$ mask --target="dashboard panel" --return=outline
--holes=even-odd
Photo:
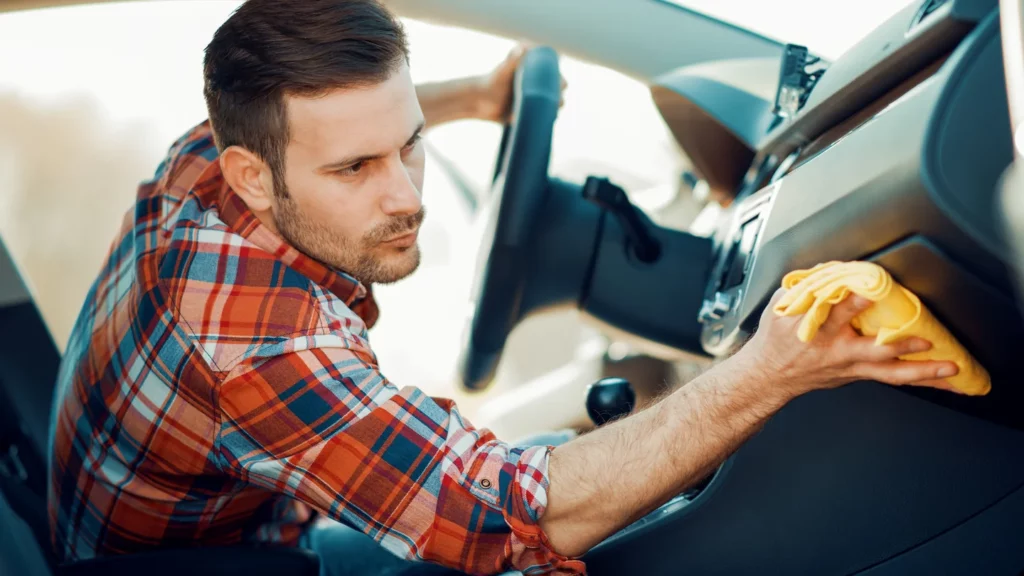
[[[902,575],[908,573],[1018,574],[1024,560],[1019,543],[1024,524],[1024,393],[1016,363],[1024,328],[993,207],[994,183],[1012,156],[996,3],[980,1],[924,0],[898,16],[832,66],[823,76],[835,84],[819,83],[803,111],[764,139],[733,201],[723,210],[712,240],[710,270],[705,276],[703,259],[695,265],[704,288],[698,316],[700,347],[712,357],[725,357],[745,342],[785,273],[831,260],[876,261],[916,294],[991,373],[994,387],[987,397],[965,397],[929,389],[861,382],[804,395],[787,405],[724,463],[700,493],[675,499],[593,549],[585,558],[593,574],[749,574],[753,573]],[[907,25],[927,17],[931,26],[952,18],[948,39],[913,31]],[[898,66],[884,54],[899,37]],[[874,78],[876,93],[856,88],[863,78]]]
[[[957,46],[971,29],[997,6],[995,0],[925,0],[912,3],[885,22],[840,57],[813,87],[806,101],[792,121],[774,127],[759,145],[759,149],[786,156],[792,148],[803,145],[846,118],[861,111],[893,88]]]
[[[905,87],[920,82],[922,70],[934,71],[934,66],[948,55],[980,21],[996,7],[996,0],[924,0],[911,4],[885,22],[827,67],[822,77],[813,83],[804,103],[789,121],[779,122],[772,112],[772,103],[725,81],[727,61],[718,75],[709,75],[708,65],[682,68],[659,77],[651,88],[652,97],[660,113],[681,147],[716,197],[726,204],[747,186],[743,179],[752,161],[754,166],[788,157],[796,148],[805,150],[825,132],[850,131],[849,119],[877,112],[871,109]]]
[[[950,54],[941,56],[861,112],[804,147],[792,150],[758,191],[738,199],[721,224],[718,247],[700,314],[702,348],[712,356],[724,356],[739,348],[756,327],[761,312],[787,272],[832,260],[882,260],[896,279],[914,291],[992,373],[994,380],[1014,378],[1012,343],[1024,341],[1024,327],[1019,319],[995,217],[983,208],[993,205],[994,183],[1012,155],[1002,71],[997,14],[990,15]],[[950,407],[1024,429],[1024,391],[999,385],[991,395],[976,400],[914,391]]]

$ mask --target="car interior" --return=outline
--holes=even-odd
[[[728,48],[665,60],[672,43],[643,41],[643,30],[621,30],[643,47],[627,63],[613,45],[582,41],[579,35],[607,33],[599,12],[614,12],[627,2],[616,0],[594,7],[578,32],[529,51],[517,72],[512,118],[504,130],[490,194],[480,208],[485,228],[459,372],[464,388],[483,391],[491,384],[509,336],[525,318],[555,307],[572,307],[596,321],[666,347],[714,361],[731,355],[756,329],[758,319],[786,272],[834,260],[864,260],[880,264],[922,300],[992,375],[992,392],[979,398],[867,381],[806,395],[790,403],[709,477],[595,547],[584,558],[591,574],[1022,574],[1024,565],[1024,394],[1015,360],[1024,341],[1024,57],[1024,10],[1019,0],[923,0],[911,2],[834,60],[825,59],[806,46],[776,42],[718,22]],[[45,508],[47,443],[53,386],[60,355],[15,262],[0,240],[0,570],[12,574],[318,574],[318,559],[303,551],[268,548],[197,548],[55,565],[50,552]],[[650,77],[650,95],[678,144],[722,207],[709,234],[660,226],[632,202],[628,190],[600,175],[572,182],[549,175],[550,150],[560,101],[559,51],[563,50],[630,68]],[[536,2],[527,1],[519,21],[496,23],[491,0],[397,1],[396,11],[456,21],[483,30],[527,33]],[[579,398],[596,426],[630,411],[636,400],[628,380],[604,379]],[[773,70],[774,99],[742,89],[733,71],[736,60],[752,58]],[[638,11],[673,11],[699,35],[712,33],[715,20],[667,2],[632,0]],[[561,32],[536,22],[534,38]]]

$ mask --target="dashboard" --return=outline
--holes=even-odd
[[[902,283],[918,294],[995,376],[1013,377],[1011,343],[1024,341],[1021,323],[1004,321],[1006,310],[1017,310],[1006,262],[1012,258],[1002,239],[993,206],[998,177],[1012,157],[997,15],[986,2],[931,1],[910,6],[827,68],[794,118],[777,124],[758,142],[754,157],[718,225],[698,316],[701,350],[718,358],[734,352],[755,329],[760,314],[786,272],[831,260],[871,260],[882,264]],[[1005,388],[983,399],[937,398],[947,406],[1024,429],[1024,397]],[[922,17],[925,3],[931,10]]]
[[[586,558],[593,574],[721,574],[776,573],[797,574],[1016,573],[1024,563],[1018,535],[1024,531],[1024,395],[1015,363],[1024,331],[1007,262],[1012,262],[993,209],[999,175],[1012,158],[996,2],[989,0],[925,0],[908,7],[829,66],[793,116],[775,120],[771,103],[737,95],[734,87],[679,71],[666,76],[651,92],[678,142],[726,207],[706,245],[710,257],[681,261],[690,283],[672,280],[679,303],[670,310],[694,337],[691,350],[721,359],[736,350],[755,329],[762,311],[786,272],[831,260],[870,260],[882,265],[917,295],[993,375],[993,391],[986,397],[968,398],[926,389],[895,388],[866,382],[800,397],[777,414],[762,432],[739,449],[700,490],[679,496],[594,549]],[[711,142],[716,154],[694,151],[703,142]]]

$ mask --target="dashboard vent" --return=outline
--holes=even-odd
[[[949,0],[925,0],[921,7],[917,12],[911,25],[911,29],[915,28],[923,22],[938,9],[949,2]]]

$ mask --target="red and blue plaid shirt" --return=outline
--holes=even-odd
[[[415,388],[398,388],[382,376],[366,336],[378,315],[371,292],[352,278],[306,257],[260,223],[222,178],[210,127],[203,122],[175,144],[151,181],[144,182],[73,329],[60,372],[48,511],[58,558],[63,561],[165,548],[264,542],[294,544],[318,513],[356,527],[399,556],[442,563],[475,574],[517,569],[529,574],[583,572],[583,564],[554,554],[537,523],[546,506],[549,447],[514,448],[469,425],[450,400],[430,398]]]

